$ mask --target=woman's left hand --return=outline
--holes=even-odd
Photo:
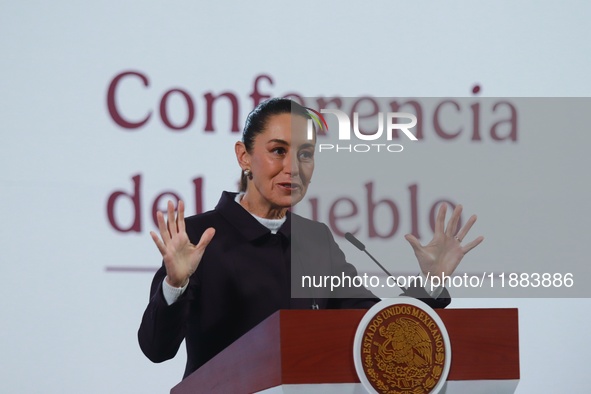
[[[465,237],[476,220],[476,215],[472,215],[461,229],[456,233],[456,232],[462,209],[461,205],[456,206],[448,223],[444,230],[447,204],[442,204],[438,212],[435,225],[435,230],[433,239],[425,246],[421,245],[417,238],[410,234],[405,235],[405,238],[413,248],[423,274],[432,276],[451,275],[455,270],[466,253],[481,243],[485,239],[481,236],[462,246],[462,242]]]

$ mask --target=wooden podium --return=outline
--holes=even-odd
[[[250,393],[263,391],[267,393],[364,393],[366,389],[360,384],[355,370],[353,358],[353,340],[358,325],[366,310],[281,310],[270,316],[172,389],[170,394],[221,393]],[[518,309],[450,309],[436,311],[446,326],[451,341],[452,359],[446,387],[441,391],[447,394],[460,393],[514,393],[520,377],[519,364]]]

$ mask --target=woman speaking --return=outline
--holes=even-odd
[[[368,308],[380,300],[364,287],[344,287],[337,289],[314,289],[304,296],[292,297],[292,279],[304,275],[357,275],[355,268],[349,264],[326,226],[291,213],[288,209],[303,199],[310,183],[314,169],[315,140],[307,139],[307,121],[311,117],[305,108],[288,99],[272,99],[262,103],[248,115],[241,141],[235,144],[236,157],[242,170],[241,193],[224,192],[214,210],[184,219],[184,203],[179,201],[177,214],[171,201],[167,204],[167,221],[161,211],[157,215],[160,236],[152,231],[151,235],[163,259],[163,265],[156,273],[152,283],[149,303],[144,313],[138,335],[141,349],[151,361],[160,362],[173,358],[185,338],[187,351],[186,377],[234,341],[279,309],[309,309]],[[476,220],[475,215],[456,233],[462,206],[457,206],[445,227],[446,206],[442,205],[437,214],[434,237],[425,247],[412,235],[405,236],[413,248],[423,275],[451,275],[465,254],[481,242],[482,236],[462,246],[462,241]],[[449,302],[449,295],[445,289],[437,289],[433,294],[420,287],[413,287],[406,293],[425,301],[433,307],[445,307]]]

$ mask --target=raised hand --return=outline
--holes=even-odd
[[[462,242],[476,220],[476,215],[472,215],[461,229],[456,233],[456,232],[462,209],[461,205],[456,206],[447,225],[444,229],[447,204],[442,204],[437,215],[433,239],[425,246],[421,245],[417,238],[410,234],[405,235],[405,238],[413,248],[423,274],[427,275],[428,273],[432,276],[440,276],[443,274],[450,276],[455,270],[466,253],[481,243],[485,239],[481,236],[462,246]]]
[[[167,211],[168,219],[166,224],[163,212],[157,212],[157,221],[161,238],[153,231],[149,232],[153,240],[161,254],[164,262],[167,274],[166,280],[172,287],[182,287],[188,283],[190,276],[194,273],[198,266],[204,253],[205,249],[215,234],[215,229],[209,228],[203,233],[198,244],[194,245],[191,243],[185,230],[184,213],[184,205],[183,201],[179,201],[178,210],[178,214],[175,219],[175,211],[172,201],[168,201]]]

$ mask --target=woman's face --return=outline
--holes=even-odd
[[[245,159],[248,160],[253,177],[249,184],[247,193],[262,202],[268,203],[271,208],[285,208],[297,204],[305,195],[314,170],[314,162],[315,140],[307,140],[307,119],[301,116],[286,113],[272,116],[267,119],[265,129],[255,137],[252,151],[245,154]]]

